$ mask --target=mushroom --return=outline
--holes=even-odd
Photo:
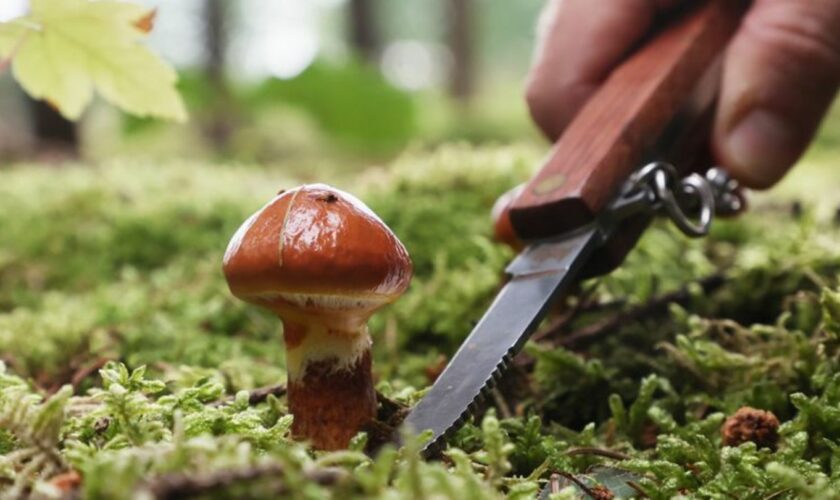
[[[518,252],[524,248],[524,244],[515,231],[512,224],[510,216],[510,205],[517,199],[524,189],[525,185],[520,184],[501,195],[494,204],[491,210],[491,216],[494,226],[494,238],[498,241],[506,244]]]
[[[407,289],[412,273],[412,265],[406,249],[394,234],[370,209],[354,196],[323,184],[312,184],[281,192],[265,206],[247,219],[232,237],[224,257],[223,270],[233,296],[272,310],[282,320],[288,373],[288,405],[294,417],[292,432],[294,437],[309,440],[315,448],[326,450],[346,448],[350,440],[364,425],[375,417],[377,404],[371,373],[371,343],[366,323],[373,312],[396,299]]]

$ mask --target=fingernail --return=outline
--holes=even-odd
[[[766,187],[778,180],[796,159],[801,151],[800,135],[795,125],[778,114],[764,109],[757,109],[748,113],[729,133],[726,143],[730,160],[735,163],[734,167],[758,187]]]

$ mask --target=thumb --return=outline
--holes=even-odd
[[[840,79],[840,0],[756,0],[729,49],[724,65],[723,83],[714,134],[714,146],[718,158],[734,176],[750,187],[765,188],[777,182],[800,157],[813,137],[836,93]]]

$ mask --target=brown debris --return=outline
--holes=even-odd
[[[361,430],[367,433],[368,440],[364,451],[370,455],[374,455],[386,444],[392,443],[400,425],[407,415],[409,410],[408,407],[389,398],[377,391],[376,396],[378,404],[378,409],[376,418],[362,425]]]
[[[594,500],[611,500],[614,498],[614,494],[605,486],[600,484],[592,486],[589,486],[574,475],[563,471],[559,471],[551,476],[551,493],[559,492],[561,485],[557,476],[561,476],[567,480],[567,484],[561,486],[565,486],[571,483],[575,485],[584,493]]]
[[[151,32],[154,27],[157,14],[157,8],[156,8],[149,11],[140,18],[133,23],[135,28],[145,34]]]
[[[560,481],[561,475],[557,473],[553,473],[550,477],[550,493],[554,494],[558,494],[561,490],[560,485]]]
[[[389,398],[380,392],[376,390],[376,396],[378,407],[376,420],[392,427],[396,428],[400,425],[407,415],[409,408],[405,405]]]
[[[424,368],[424,373],[429,383],[433,384],[442,373],[448,364],[448,359],[446,355],[440,354],[433,363],[429,365]]]
[[[779,438],[778,429],[780,424],[778,419],[772,412],[748,407],[742,407],[726,420],[721,430],[723,446],[736,446],[749,441],[753,442],[760,448],[768,448],[775,451]]]
[[[51,478],[49,482],[53,486],[54,486],[64,493],[68,493],[77,489],[81,486],[82,479],[79,473],[75,469],[67,472],[59,474]]]
[[[239,469],[226,469],[205,473],[192,473],[188,474],[176,473],[167,474],[151,478],[135,492],[135,497],[152,498],[160,500],[207,496],[215,491],[231,487],[239,483],[247,483],[252,485],[257,481],[265,481],[265,490],[274,493],[278,497],[291,493],[283,477],[285,470],[280,464],[266,464]],[[329,486],[338,483],[347,477],[345,471],[334,468],[321,468],[302,472],[304,481],[324,486]]]
[[[597,485],[589,489],[589,495],[595,500],[611,500],[616,496],[608,488],[603,485]]]
[[[110,418],[106,417],[101,417],[95,421],[94,426],[94,430],[97,434],[101,434],[105,432],[109,427],[111,422]]]
[[[71,379],[71,383],[74,389],[74,392],[77,391],[85,379],[99,372],[99,370],[105,366],[109,362],[114,360],[109,357],[101,357],[78,368],[72,376]]]
[[[639,444],[645,449],[650,449],[656,447],[658,440],[658,435],[660,431],[659,427],[654,422],[648,422],[644,424],[639,437]]]

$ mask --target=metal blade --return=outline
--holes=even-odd
[[[410,412],[403,424],[413,435],[430,429],[434,434],[424,448],[424,452],[431,450],[450,432],[456,429],[476,408],[482,397],[500,377],[511,359],[521,348],[545,316],[551,303],[569,283],[600,241],[601,235],[599,228],[593,226],[554,242],[542,242],[529,247],[514,260],[506,271],[513,276],[500,292],[493,303],[462,345],[428,393]]]

